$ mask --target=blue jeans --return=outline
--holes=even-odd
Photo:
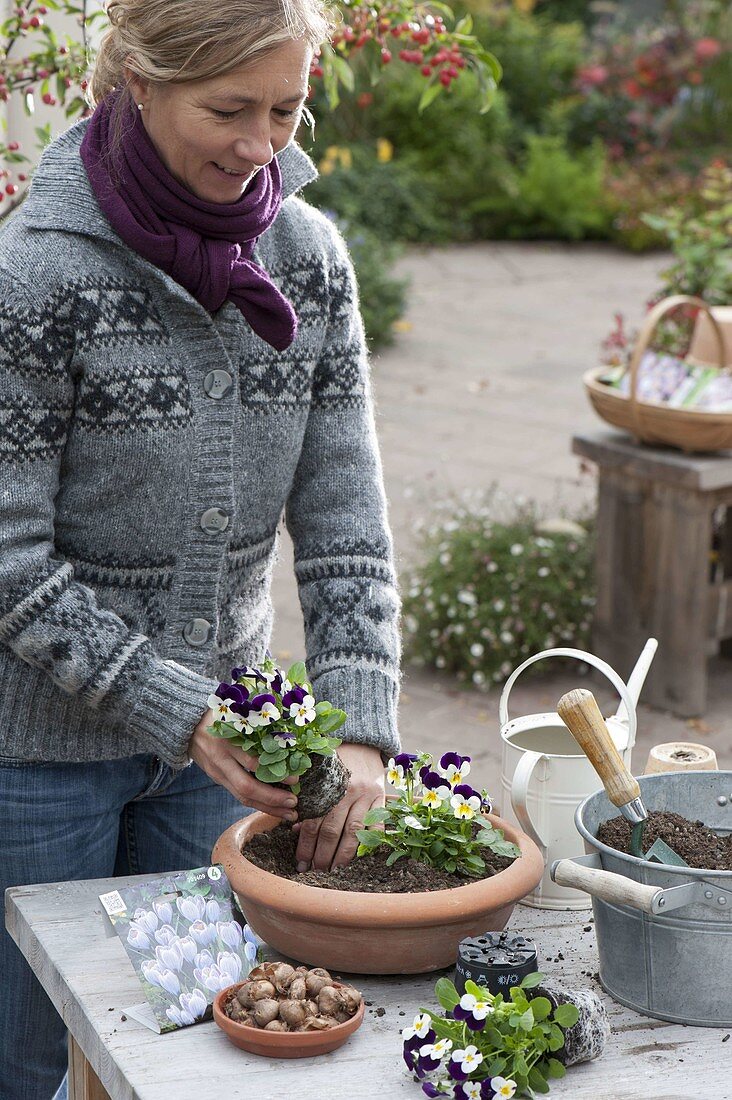
[[[141,754],[128,759],[78,764],[19,764],[0,761],[0,887],[70,880],[173,871],[208,865],[216,838],[226,828],[249,812],[230,793],[207,777],[195,764],[177,773],[152,756]],[[0,934],[0,1096],[5,1100],[51,1100],[63,1080],[67,1062],[66,1028],[18,948],[4,929]]]

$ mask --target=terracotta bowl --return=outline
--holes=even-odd
[[[352,1033],[356,1031],[363,1021],[365,1009],[363,1000],[355,1015],[349,1020],[325,1031],[299,1032],[270,1032],[231,1020],[224,1011],[224,1002],[230,993],[239,989],[244,983],[238,983],[218,992],[213,1004],[213,1018],[233,1044],[247,1052],[272,1058],[293,1058],[314,1056],[331,1052],[341,1046]]]
[[[519,846],[522,854],[511,866],[493,877],[451,889],[411,894],[394,894],[338,891],[303,885],[262,870],[245,858],[241,851],[252,835],[275,828],[279,819],[257,812],[233,825],[218,838],[211,860],[222,864],[250,926],[268,945],[300,962],[339,972],[393,974],[419,973],[453,966],[461,939],[505,928],[516,902],[533,890],[541,879],[544,867],[542,854],[530,838],[508,822],[489,814],[488,819],[505,833],[506,838]]]

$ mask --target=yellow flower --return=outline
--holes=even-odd
[[[376,142],[377,156],[377,160],[381,163],[388,163],[393,157],[394,148],[392,143],[387,138],[379,137]]]

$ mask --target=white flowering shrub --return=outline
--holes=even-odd
[[[593,534],[591,522],[567,520],[541,521],[534,510],[526,507],[511,519],[498,521],[489,507],[462,508],[426,532],[424,559],[407,580],[404,597],[404,631],[408,652],[413,662],[446,670],[484,690],[505,679],[515,666],[531,654],[557,646],[587,647],[594,605]]]

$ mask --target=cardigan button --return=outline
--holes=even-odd
[[[194,647],[200,647],[204,645],[209,641],[212,631],[212,626],[208,621],[202,618],[195,618],[190,620],[185,626],[183,630],[183,636],[185,641],[190,645]]]
[[[213,536],[226,530],[229,524],[230,518],[227,513],[220,508],[216,507],[212,507],[205,511],[200,518],[200,525],[204,532]]]
[[[212,399],[219,400],[223,398],[229,394],[233,387],[233,380],[232,376],[228,371],[221,369],[215,369],[206,374],[203,384],[205,393]]]

